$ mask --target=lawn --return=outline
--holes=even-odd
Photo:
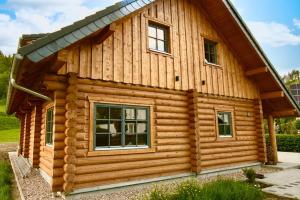
[[[0,143],[16,142],[16,144],[19,140],[19,129],[11,129],[9,130],[0,130]]]
[[[12,179],[12,171],[10,166],[8,162],[3,160],[0,160],[0,199],[3,200],[9,200],[11,199],[11,195]]]

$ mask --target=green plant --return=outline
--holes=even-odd
[[[191,180],[184,182],[181,184],[171,192],[166,192],[165,188],[159,188],[161,189],[156,188],[144,199],[149,200],[240,200],[241,198],[244,200],[261,200],[264,198],[263,194],[260,189],[250,184],[238,181],[222,179],[218,179],[218,180],[202,185],[195,180]]]
[[[277,147],[278,151],[291,152],[300,152],[300,135],[284,134],[277,134],[276,137],[277,143]],[[270,142],[269,137],[267,134],[266,139],[266,143],[269,144]]]
[[[297,130],[300,130],[300,120],[296,120],[295,122],[295,126]]]
[[[11,184],[12,184],[11,180],[12,176],[12,172],[10,167],[8,163],[5,161],[0,161],[0,199],[3,200],[7,200],[11,199]]]
[[[243,173],[246,177],[248,182],[253,184],[254,182],[255,184],[256,173],[254,169],[250,168],[246,169],[243,169]]]

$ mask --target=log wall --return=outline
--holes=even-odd
[[[24,130],[23,144],[23,148],[21,149],[23,149],[22,154],[25,158],[28,158],[29,156],[29,152],[30,136],[31,119],[31,111],[29,110],[27,110],[25,114]]]
[[[244,71],[246,66],[242,66],[238,58],[228,45],[223,37],[214,27],[206,13],[194,0],[158,0],[151,5],[132,15],[111,25],[115,31],[113,35],[108,38],[101,44],[96,44],[93,40],[87,41],[69,49],[67,60],[67,64],[59,71],[59,74],[65,74],[71,72],[78,73],[79,77],[126,83],[185,91],[195,89],[199,92],[203,93],[242,98],[253,99],[258,97],[258,90],[252,81],[244,75]],[[148,20],[157,21],[170,26],[171,38],[170,44],[171,48],[171,55],[161,54],[148,50],[147,43],[148,38],[147,35]],[[205,64],[204,59],[204,37],[218,42],[218,54],[219,66]],[[179,82],[174,78],[179,76]]]
[[[198,111],[201,154],[201,170],[212,168],[219,168],[228,165],[235,165],[240,163],[255,162],[264,160],[264,149],[260,148],[262,143],[262,119],[257,116],[261,108],[256,106],[258,100],[240,100],[236,99],[211,97],[200,95],[198,98]],[[222,138],[218,137],[217,128],[217,120],[216,115],[217,111],[232,111],[233,117],[234,138]]]
[[[89,187],[118,182],[124,182],[137,179],[139,180],[152,177],[156,177],[187,172],[191,172],[190,151],[191,143],[190,139],[189,124],[188,98],[185,92],[136,87],[98,81],[93,81],[86,79],[78,79],[78,107],[77,126],[78,130],[77,134],[76,153],[75,189],[78,188]],[[89,137],[90,123],[90,105],[88,99],[89,96],[95,96],[105,98],[109,101],[116,101],[122,104],[122,99],[133,104],[153,101],[153,118],[151,128],[154,133],[153,151],[138,150],[124,155],[124,151],[120,154],[111,151],[110,154],[97,155],[89,154],[89,145],[90,135]]]
[[[41,124],[41,116],[42,114],[41,105],[37,105],[35,106],[34,106],[31,112],[31,118],[30,137],[29,156],[32,166],[35,167],[39,166],[39,158],[40,142]]]

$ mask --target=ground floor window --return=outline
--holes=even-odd
[[[149,107],[135,106],[120,105],[104,104],[95,104],[94,119],[94,149],[101,149],[136,148],[149,147],[150,135],[149,125],[150,121],[149,112]]]
[[[46,145],[51,145],[49,146],[53,145],[53,108],[49,108],[47,111],[46,118]]]
[[[231,112],[217,112],[218,126],[218,133],[220,137],[232,137],[233,135],[232,119],[232,115]]]

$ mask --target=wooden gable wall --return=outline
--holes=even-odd
[[[114,34],[108,38],[101,44],[96,44],[91,40],[85,42],[70,49],[68,53],[67,64],[57,72],[63,74],[70,72],[78,73],[79,77],[126,83],[179,90],[197,89],[198,92],[235,97],[253,99],[257,97],[258,93],[257,89],[254,85],[244,74],[243,68],[220,34],[215,30],[206,13],[198,6],[196,1],[186,0],[158,0],[141,11],[116,23],[112,24],[115,30]],[[171,55],[160,54],[149,51],[147,47],[147,20],[156,20],[165,24],[169,24],[171,28]],[[218,41],[218,49],[220,62],[220,66],[205,65],[204,60],[204,52],[203,37]],[[179,81],[175,81],[176,76],[180,77]]]

